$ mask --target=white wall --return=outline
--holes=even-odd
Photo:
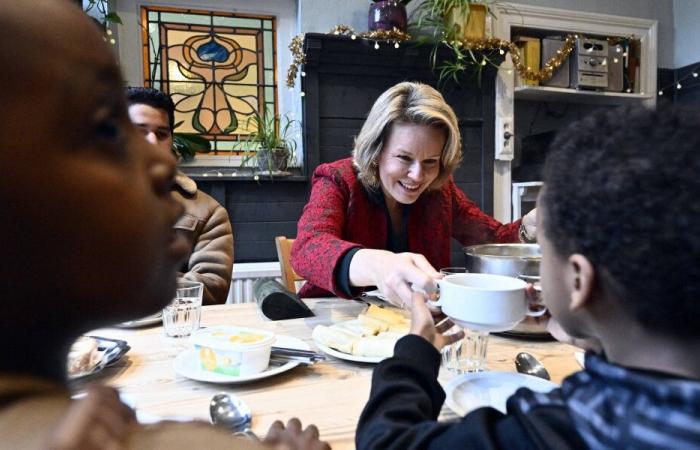
[[[700,1],[696,0],[673,0],[674,16],[674,22],[675,26],[674,33],[675,44],[674,49],[674,67],[677,68],[696,63],[700,61]]]
[[[659,67],[668,68],[673,68],[674,61],[673,22],[673,12],[674,0],[519,0],[513,3],[518,3],[555,8],[642,18],[657,20],[659,24],[658,35],[658,43],[659,47],[658,62]],[[343,23],[352,26],[357,32],[367,31],[367,14],[369,6],[369,1],[333,0],[299,0],[301,15],[301,29],[305,32],[318,32],[325,33],[336,24]],[[675,2],[700,5],[700,0],[675,0]],[[409,14],[413,6],[420,0],[414,0],[409,6]]]

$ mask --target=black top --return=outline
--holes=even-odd
[[[388,232],[387,235],[386,250],[396,253],[408,252],[407,220],[412,205],[404,205],[402,210],[403,220],[402,226],[398,233],[395,233],[391,220],[390,214],[383,194],[381,190],[369,190],[365,189],[365,193],[371,202],[382,205],[384,209]],[[341,260],[336,270],[335,275],[336,281],[341,291],[348,296],[353,297],[359,295],[361,289],[352,287],[349,280],[349,270],[351,261],[355,253],[361,249],[356,247],[347,252]]]
[[[610,363],[590,353],[586,355],[586,370],[575,373],[563,381],[562,387],[547,394],[536,393],[526,388],[519,389],[507,402],[507,415],[488,407],[474,410],[459,421],[441,423],[436,421],[446,395],[437,381],[440,359],[440,353],[422,337],[408,334],[397,342],[394,357],[384,360],[374,370],[370,398],[361,415],[356,434],[356,449],[439,449],[543,449],[560,450],[594,448],[607,449],[700,449],[700,382],[659,373],[630,369]]]

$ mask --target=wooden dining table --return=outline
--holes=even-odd
[[[164,336],[162,326],[155,325],[149,328],[134,329],[108,328],[92,331],[91,335],[126,340],[131,347],[130,351],[116,363],[89,379],[73,383],[73,389],[79,392],[88,382],[97,380],[118,388],[123,396],[142,417],[177,418],[191,418],[209,421],[209,403],[212,396],[220,392],[232,393],[243,399],[251,408],[253,415],[252,430],[262,436],[274,421],[298,417],[304,425],[313,423],[319,428],[321,437],[335,449],[355,449],[354,438],[358,418],[369,395],[373,365],[348,361],[328,356],[327,360],[310,366],[301,365],[274,376],[245,383],[215,384],[196,381],[178,375],[173,368],[173,361],[178,354],[188,349],[188,338],[171,338]],[[367,306],[363,302],[333,298],[304,300],[316,316],[302,319],[271,321],[264,317],[255,303],[209,306],[202,308],[201,326],[234,325],[265,329],[304,340],[313,350],[318,350],[311,337],[313,328],[320,324],[326,325],[354,318]],[[488,345],[487,365],[490,371],[515,371],[514,358],[520,351],[526,351],[537,357],[546,367],[555,383],[560,383],[564,377],[580,369],[574,357],[575,347],[551,341],[533,341],[491,336]],[[438,379],[443,385],[456,375],[442,368]],[[439,420],[451,420],[457,416],[444,406]]]

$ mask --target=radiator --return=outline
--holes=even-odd
[[[247,263],[235,263],[233,267],[231,287],[228,294],[227,303],[243,303],[255,301],[253,293],[253,285],[256,280],[260,278],[275,278],[281,282],[281,272],[279,262],[275,261],[273,262]]]

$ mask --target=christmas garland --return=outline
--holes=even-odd
[[[447,42],[443,42],[448,45],[478,51],[499,50],[500,54],[510,53],[514,68],[523,79],[534,81],[543,82],[551,79],[557,69],[564,64],[573,50],[579,35],[570,34],[565,37],[562,47],[556,51],[556,55],[546,61],[541,69],[536,69],[526,66],[516,43],[496,38],[472,39],[463,39]],[[390,30],[380,30],[356,34],[350,26],[340,24],[334,27],[328,34],[349,36],[354,40],[358,38],[375,41],[375,49],[379,49],[379,41],[391,43],[398,49],[400,42],[410,40],[411,36],[407,33],[394,28]],[[306,56],[303,51],[302,45],[304,34],[292,38],[289,48],[293,55],[293,60],[288,70],[287,77],[287,85],[290,89],[294,87],[298,69],[301,65],[306,63]],[[614,37],[607,40],[612,44],[623,39]]]

